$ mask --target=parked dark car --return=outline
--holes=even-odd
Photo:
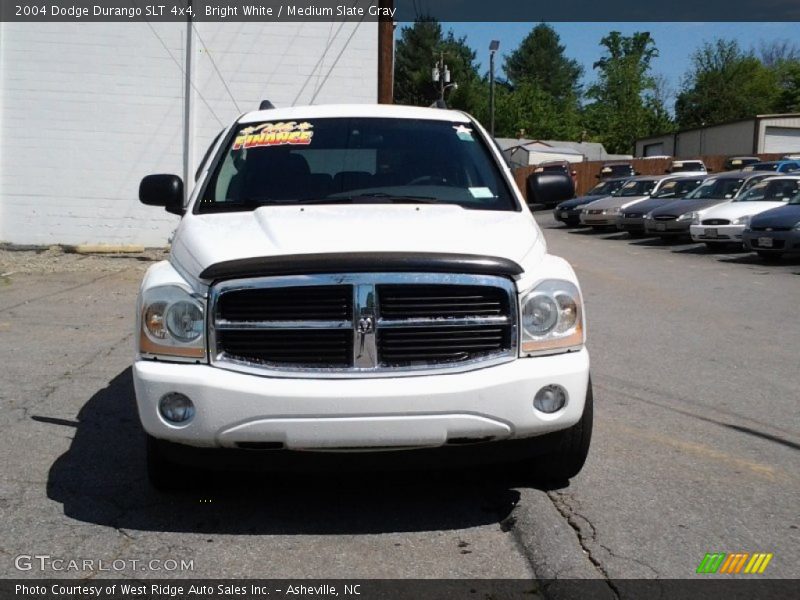
[[[645,234],[645,216],[651,211],[672,202],[677,199],[683,198],[696,189],[704,180],[707,176],[700,176],[681,178],[666,182],[648,199],[635,204],[621,213],[617,219],[617,228],[627,232],[632,236],[640,236]]]
[[[767,172],[757,172],[740,170],[721,173],[710,176],[704,180],[702,184],[684,198],[673,201],[654,209],[645,216],[645,230],[646,234],[664,238],[690,236],[690,226],[697,212],[731,200],[743,193],[760,181],[775,174]]]
[[[724,171],[739,170],[749,165],[761,162],[760,158],[753,156],[734,156],[726,159],[723,168]]]
[[[775,173],[792,173],[800,170],[800,161],[786,160],[779,160],[777,161],[768,161],[755,163],[742,168],[746,171],[765,171]]]
[[[617,162],[615,163],[605,163],[598,174],[595,176],[599,179],[604,180],[614,178],[628,178],[637,175],[631,163],[627,162]]]
[[[612,195],[627,181],[628,177],[622,177],[618,178],[606,179],[596,185],[583,196],[567,200],[558,204],[553,211],[554,218],[558,221],[560,221],[571,227],[580,226],[580,214],[582,206],[606,196]]]
[[[800,254],[800,195],[796,195],[786,205],[769,210],[752,217],[749,227],[744,231],[742,237],[745,248],[757,252],[760,257],[765,260],[777,260],[785,254]]]

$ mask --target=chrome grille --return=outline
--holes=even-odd
[[[504,277],[437,273],[365,273],[271,277],[226,281],[212,287],[210,307],[209,346],[212,364],[220,367],[265,375],[288,376],[311,372],[320,377],[377,376],[391,372],[411,373],[432,369],[468,369],[477,364],[505,362],[516,357],[517,317],[516,289],[512,281]]]

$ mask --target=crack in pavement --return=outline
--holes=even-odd
[[[573,505],[575,501],[569,494],[556,492],[549,492],[548,495],[561,514],[565,516],[570,524],[576,531],[581,540],[581,544],[587,552],[590,559],[603,573],[607,575],[604,569],[599,564],[599,559],[595,562],[594,557],[591,551],[588,547],[588,543],[595,544],[607,552],[611,557],[623,560],[628,560],[637,564],[649,570],[656,578],[660,578],[661,574],[651,565],[635,557],[628,556],[617,553],[598,539],[598,533],[597,529],[591,521],[577,510]],[[590,530],[590,534],[587,540],[579,523],[577,523],[577,519],[581,520],[587,525]],[[576,523],[570,522],[571,517]]]
[[[604,580],[617,600],[621,598],[620,591],[616,585],[611,579],[607,570],[600,560],[594,555],[593,551],[588,542],[595,542],[597,533],[593,524],[585,517],[576,512],[567,501],[565,495],[554,492],[546,492],[546,494],[553,504],[556,509],[568,523],[571,528],[575,531],[580,545],[589,560],[602,575]],[[591,530],[591,535],[589,541],[576,517],[581,519],[588,525]]]

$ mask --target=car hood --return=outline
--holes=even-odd
[[[646,214],[651,211],[668,203],[674,202],[675,199],[652,198],[648,198],[644,200],[636,203],[630,207],[630,210],[638,214]]]
[[[704,199],[700,200],[690,199],[678,199],[650,211],[653,216],[670,215],[678,216],[691,211],[701,211],[718,205],[730,203],[730,199]]]
[[[606,197],[602,195],[587,195],[567,200],[562,202],[557,205],[557,209],[571,209],[600,199]]]
[[[721,206],[716,207],[704,213],[704,218],[710,218],[733,219],[744,216],[758,214],[771,209],[782,206],[786,203],[781,202],[759,201],[753,201],[751,202],[731,202]]]
[[[608,209],[616,207],[620,207],[624,208],[633,204],[649,198],[649,196],[628,196],[624,197],[620,196],[606,196],[590,204],[591,209]]]
[[[787,204],[761,213],[751,220],[751,226],[764,227],[792,227],[800,221],[800,204]]]
[[[320,253],[401,252],[472,254],[510,259],[528,269],[545,254],[544,241],[530,212],[468,210],[454,205],[404,205],[269,206],[250,211],[187,216],[182,220],[173,240],[171,260],[184,275],[197,279],[202,271],[216,263],[248,258]]]

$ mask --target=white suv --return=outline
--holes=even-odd
[[[140,420],[148,435],[149,478],[158,488],[177,485],[184,471],[174,465],[214,448],[261,450],[266,464],[275,451],[387,451],[412,454],[420,449],[470,445],[488,455],[503,447],[532,474],[565,480],[579,472],[588,453],[592,426],[592,400],[583,301],[575,274],[566,260],[548,254],[545,241],[501,156],[481,125],[463,112],[395,106],[342,105],[261,110],[243,115],[213,143],[186,203],[181,179],[173,175],[148,175],[139,186],[140,201],[183,215],[168,260],[151,266],[144,278],[138,298],[136,333],[138,344],[133,373]]]

